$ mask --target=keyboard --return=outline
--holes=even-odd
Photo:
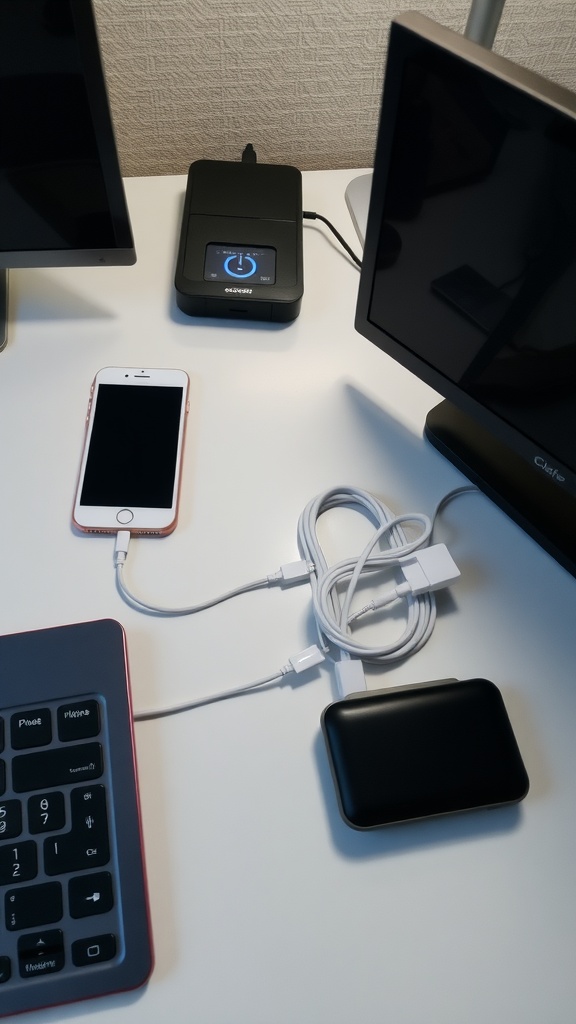
[[[136,988],[146,982],[152,967],[152,951],[140,823],[125,637],[122,627],[112,619],[0,637],[0,1016]]]

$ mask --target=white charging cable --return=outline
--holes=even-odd
[[[309,502],[299,519],[297,534],[301,560],[282,565],[278,571],[198,604],[176,608],[156,606],[135,596],[126,585],[124,571],[130,540],[129,531],[119,531],[116,537],[114,560],[118,590],[126,602],[139,611],[162,616],[185,616],[205,610],[239,595],[274,585],[288,585],[307,581],[311,584],[313,610],[319,642],[294,656],[278,672],[250,684],[171,707],[135,714],[136,719],[156,718],[228,698],[265,685],[279,682],[290,672],[301,672],[320,663],[330,650],[334,658],[341,696],[365,688],[363,662],[382,664],[403,659],[420,649],[430,637],[436,620],[435,591],[456,581],[460,573],[444,544],[430,544],[435,520],[446,503],[460,494],[477,489],[471,485],[457,488],[442,498],[431,518],[421,513],[394,515],[383,502],[367,491],[343,485],[324,492]],[[329,511],[343,506],[361,514],[372,523],[374,533],[360,554],[329,566],[318,537],[317,526],[319,519]],[[398,601],[405,605],[405,626],[398,638],[390,642],[373,645],[354,638],[352,627],[368,615]],[[368,577],[372,583],[386,580],[386,589],[358,608],[353,608],[357,590]]]
[[[135,721],[151,720],[166,717],[213,703],[244,694],[257,688],[282,682],[285,677],[293,673],[298,674],[308,670],[322,662],[325,656],[316,645],[312,645],[290,658],[287,664],[277,672],[249,684],[240,686],[166,707],[135,712],[133,716]]]
[[[117,587],[126,602],[138,611],[164,617],[177,617],[191,615],[208,609],[242,594],[276,585],[289,585],[308,580],[314,567],[302,560],[283,565],[274,573],[233,589],[206,601],[194,605],[178,607],[163,607],[147,602],[133,594],[126,584],[123,573],[128,554],[130,542],[130,532],[123,529],[116,534],[114,557]]]
[[[336,649],[337,673],[342,695],[364,687],[362,665],[347,665],[346,660],[353,658],[362,662],[385,663],[403,659],[421,648],[429,638],[434,627],[436,615],[435,591],[455,581],[461,574],[444,544],[428,546],[434,521],[420,512],[396,516],[377,498],[365,491],[345,486],[331,489],[312,500],[301,515],[298,526],[298,541],[301,555],[316,566],[311,578],[313,607],[320,643]],[[343,506],[359,512],[372,522],[374,533],[359,556],[328,565],[318,537],[317,526],[319,518],[329,510]],[[406,609],[404,630],[397,639],[387,643],[370,645],[354,638],[351,626],[361,618],[398,600],[403,601]],[[351,609],[357,589],[366,578],[388,580],[395,574],[398,578],[384,592],[356,610]],[[407,531],[408,526],[416,527],[417,536],[410,538]]]

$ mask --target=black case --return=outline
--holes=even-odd
[[[287,322],[296,318],[300,311],[303,289],[302,222],[302,190],[301,173],[294,166],[224,161],[198,160],[189,169],[175,276],[176,300],[180,309],[188,315]],[[207,247],[220,247],[228,253],[240,248],[273,252],[274,282],[256,283],[256,277],[232,276],[227,280],[211,280],[206,271]]]
[[[327,707],[322,716],[322,726],[341,813],[346,823],[357,829],[371,829],[390,824],[471,809],[517,802],[527,794],[529,781],[500,691],[493,683],[482,678],[465,681],[448,680],[352,696]]]

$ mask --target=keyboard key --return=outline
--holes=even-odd
[[[59,882],[51,882],[32,886],[9,890],[5,896],[5,918],[6,928],[10,931],[20,930],[26,928],[34,928],[60,921],[63,915],[62,888]]]
[[[12,763],[12,778],[14,791],[19,793],[32,791],[40,788],[51,788],[73,783],[83,782],[99,778],[103,772],[102,746],[95,742],[74,746],[51,749],[45,752],[16,756]]]
[[[111,873],[107,872],[101,872],[72,878],[69,882],[68,893],[69,910],[72,917],[76,919],[106,913],[113,908],[114,902]]]
[[[0,795],[4,795],[6,788],[6,771],[5,764],[4,760],[0,759]]]
[[[66,823],[65,804],[63,793],[57,791],[48,793],[34,795],[28,799],[28,825],[30,833],[35,834],[63,829]]]
[[[110,960],[116,955],[116,937],[112,934],[105,934],[91,937],[73,942],[71,948],[73,964],[78,967],[86,966]]]
[[[107,832],[106,790],[104,786],[100,784],[73,789],[70,797],[72,824],[73,830],[83,835],[88,839],[93,837],[96,833]]]
[[[6,839],[10,839],[19,836],[22,831],[22,817],[21,802],[18,800],[8,800],[0,804],[0,842]]]
[[[4,720],[0,715],[0,754],[4,749],[5,737],[5,733]]]
[[[19,712],[11,716],[11,740],[12,748],[18,750],[46,745],[52,741],[52,730],[50,708],[42,708],[23,712]]]
[[[100,711],[98,702],[94,700],[88,700],[81,702],[69,703],[58,708],[57,717],[59,739],[63,742],[78,741],[96,736],[100,731]]]
[[[50,974],[61,971],[65,962],[63,934],[59,928],[35,933],[20,937],[18,941],[18,953],[20,973],[21,977],[25,978]]]
[[[0,985],[10,980],[12,974],[11,963],[11,959],[7,956],[0,956]]]
[[[0,847],[0,885],[13,884],[17,882],[28,881],[36,877],[38,870],[36,842],[28,840],[14,844],[10,843]]]
[[[46,874],[51,876],[63,873],[81,871],[105,865],[110,860],[105,790],[102,785],[76,789],[71,792],[71,807],[72,829],[67,833],[44,839],[44,863]]]

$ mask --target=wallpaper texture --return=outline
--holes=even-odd
[[[247,141],[253,144],[261,160],[296,164],[301,170],[369,166],[372,161],[389,22],[393,16],[407,9],[417,10],[458,31],[465,30],[469,0],[409,0],[404,4],[386,0],[185,0],[94,0],[123,173],[129,176],[185,172],[192,161],[199,158],[237,159]],[[576,91],[576,3],[572,0],[507,0],[493,49]]]

